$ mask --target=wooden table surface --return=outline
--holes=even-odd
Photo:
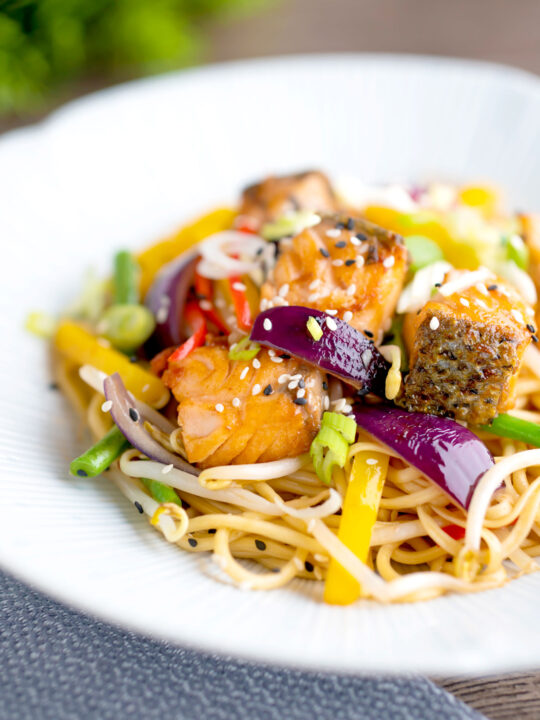
[[[540,0],[279,0],[257,15],[232,21],[214,23],[210,28],[210,39],[207,59],[212,61],[280,54],[323,51],[398,52],[434,54],[475,58],[510,64],[540,74]],[[435,682],[492,720],[540,720],[540,671],[482,678],[436,678]],[[0,132],[40,118],[36,117],[0,119]],[[96,88],[102,84],[98,81],[82,85],[77,95]]]

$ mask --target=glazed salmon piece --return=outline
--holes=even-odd
[[[351,218],[341,214],[323,216],[320,223],[303,231],[291,240],[281,242],[282,250],[271,276],[262,288],[262,310],[277,304],[299,305],[325,311],[337,311],[337,316],[348,322],[356,329],[379,341],[390,324],[408,270],[408,254],[401,237],[364,220]]]
[[[511,409],[515,400],[515,386],[525,351],[535,331],[532,311],[512,288],[499,279],[494,278],[485,282],[475,283],[445,297],[440,292],[418,312],[406,315],[403,331],[409,354],[410,371],[404,382],[402,393],[396,402],[408,410],[452,417],[475,425],[488,423],[499,413]],[[451,271],[440,291],[447,292],[456,281],[463,286],[469,273],[465,271]]]
[[[323,409],[323,375],[318,369],[304,364],[295,358],[270,356],[268,350],[260,350],[255,361],[231,361],[228,356],[229,348],[223,343],[198,348],[182,361],[170,364],[163,376],[163,381],[172,391],[178,403],[178,420],[188,460],[203,468],[217,465],[262,462],[297,456],[307,451],[319,428]]]
[[[326,175],[318,171],[308,171],[293,175],[277,177],[269,177],[259,183],[251,185],[244,190],[239,211],[240,216],[246,216],[250,218],[259,226],[266,222],[274,221],[286,213],[301,210],[311,210],[319,212],[333,212],[338,208],[331,185]]]

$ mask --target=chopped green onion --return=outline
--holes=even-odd
[[[411,258],[410,273],[414,274],[419,270],[437,261],[444,260],[444,256],[442,250],[434,241],[427,237],[422,235],[410,235],[405,238],[405,244],[410,254]]]
[[[74,475],[84,477],[94,477],[100,474],[110,466],[124,451],[130,447],[129,443],[115,424],[110,431],[93,446],[84,453],[72,461],[70,465],[70,472]]]
[[[169,486],[156,480],[144,478],[140,480],[150,493],[153,499],[160,503],[175,503],[182,506],[182,502],[176,491]]]
[[[320,216],[308,210],[301,210],[294,212],[290,212],[273,222],[264,224],[261,230],[261,236],[267,240],[277,240],[283,237],[296,235],[306,228],[316,225],[320,222]]]
[[[323,334],[322,328],[314,317],[310,316],[307,321],[306,325],[307,329],[314,340],[319,341]]]
[[[82,291],[72,307],[69,308],[68,315],[77,319],[86,320],[93,324],[97,322],[107,303],[107,298],[110,291],[110,282],[99,277],[91,267],[85,274],[82,286]]]
[[[533,446],[540,447],[540,425],[506,414],[499,414],[490,425],[481,425],[480,429],[498,436],[504,437],[520,441]]]
[[[324,412],[321,427],[317,435],[312,442],[310,449],[310,455],[317,475],[325,484],[330,484],[332,479],[332,473],[335,466],[344,467],[347,460],[349,444],[354,442],[356,434],[356,421],[336,413]]]
[[[503,246],[506,250],[507,260],[515,262],[518,267],[525,270],[529,267],[529,251],[528,247],[520,236],[516,234],[512,234],[511,236],[505,236],[502,238]]]
[[[229,358],[232,360],[251,360],[260,352],[260,345],[255,343],[251,343],[248,337],[244,337],[229,350]]]
[[[154,330],[155,326],[154,316],[147,307],[139,305],[113,305],[104,312],[98,325],[98,332],[112,343],[115,348],[127,353],[132,352],[142,345],[150,336]]]
[[[113,283],[114,289],[114,304],[125,305],[137,304],[139,301],[139,268],[132,254],[127,251],[119,251],[114,258],[114,279]]]
[[[26,318],[25,325],[25,329],[35,335],[42,338],[50,338],[54,334],[57,324],[57,319],[51,314],[39,311],[29,312]]]

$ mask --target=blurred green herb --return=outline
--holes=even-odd
[[[195,63],[203,57],[205,43],[204,22],[213,17],[227,17],[254,11],[268,0],[0,0],[0,113],[33,111],[40,108],[49,94],[89,75],[117,79],[158,72]]]

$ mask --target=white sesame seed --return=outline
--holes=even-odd
[[[342,412],[344,413],[342,414],[348,414],[352,412],[352,407],[351,405],[347,403],[343,408]]]
[[[527,307],[526,310],[526,312],[529,316],[534,317],[535,314],[533,309],[531,307]]]
[[[361,255],[357,255],[356,258],[356,266],[359,268],[363,267],[365,263],[365,258]]]
[[[220,413],[224,411],[224,405],[220,403],[217,403],[215,406],[216,411]]]
[[[265,318],[263,323],[263,327],[266,331],[270,331],[272,328],[272,323],[270,319],[269,318]]]
[[[328,561],[328,557],[327,557],[324,555],[317,553],[313,556],[315,560],[315,561],[321,563],[325,563]]]
[[[333,403],[335,412],[340,412],[344,409],[347,404],[345,398],[340,398],[336,400],[332,402]]]
[[[338,310],[336,309],[326,309],[325,311],[328,315],[335,316],[338,314]]]
[[[466,298],[461,297],[459,300],[459,301],[463,306],[468,307],[469,307],[470,303],[469,302]]]
[[[289,303],[283,297],[279,296],[275,296],[273,300],[273,305],[276,306],[287,306]]]
[[[279,301],[283,299],[278,295],[276,295],[272,298],[271,303],[272,304],[270,305],[275,306],[275,304],[281,302]]]
[[[377,464],[377,459],[373,458],[370,458],[366,459],[366,464],[370,465],[374,465]]]
[[[296,567],[298,570],[302,570],[304,569],[304,565],[300,559],[301,558],[299,558],[295,556],[293,559],[293,562]]]
[[[388,256],[383,262],[383,266],[386,268],[391,268],[395,263],[395,257],[393,256]]]
[[[289,284],[285,282],[280,288],[278,292],[278,295],[283,298],[286,297],[289,291]]]
[[[113,405],[113,402],[110,400],[106,400],[101,406],[101,410],[105,413],[110,411]]]
[[[325,232],[326,236],[332,238],[336,238],[340,236],[341,232],[341,230],[337,228],[332,228],[328,230]]]
[[[479,292],[487,296],[489,296],[489,292],[487,289],[486,285],[483,283],[478,283],[474,286]]]
[[[214,303],[218,308],[223,309],[226,305],[226,303],[224,299],[219,297],[215,299]]]
[[[233,315],[229,315],[226,319],[226,323],[231,327],[237,326],[236,325],[236,317]]]
[[[365,350],[364,350],[361,356],[362,361],[365,367],[367,368],[370,363],[372,358],[372,354],[371,350],[367,349]]]
[[[336,267],[340,267],[341,266],[345,263],[344,262],[342,259],[335,259],[332,261],[332,265]]]
[[[314,302],[318,299],[319,295],[318,293],[313,293],[308,296],[308,302],[310,303]]]
[[[155,315],[157,323],[162,324],[166,322],[169,312],[169,311],[167,307],[160,307]]]
[[[247,365],[242,371],[242,372],[240,375],[240,379],[243,380],[244,380],[249,371],[249,367]]]
[[[324,398],[324,403],[323,401],[324,409],[327,410],[328,410],[330,405],[330,401],[328,396],[327,394]]]
[[[161,469],[162,474],[167,474],[172,471],[172,470],[174,466],[173,464],[170,464],[165,466]]]
[[[349,322],[352,318],[353,317],[353,313],[350,311],[346,311],[344,314],[343,319],[345,322]]]
[[[271,349],[268,350],[268,354],[270,357],[274,357],[276,353],[275,354],[275,350],[271,348]]]
[[[283,384],[289,381],[290,377],[290,375],[288,374],[283,374],[279,376],[278,380],[278,384]]]
[[[252,364],[253,368],[258,369],[262,366],[261,365],[260,361],[256,358],[254,358],[252,362]]]
[[[260,310],[261,312],[266,310],[268,307],[268,301],[266,298],[262,298],[260,301]]]
[[[283,362],[283,359],[280,357],[271,357],[270,360],[275,363],[278,364]]]
[[[354,236],[350,238],[350,241],[353,245],[358,246],[362,243],[361,242],[357,237]]]
[[[430,329],[434,331],[438,329],[440,325],[440,322],[438,318],[434,316],[434,317],[431,318],[429,325]]]
[[[478,306],[486,310],[489,310],[489,307],[486,302],[480,299],[476,299],[475,301]]]
[[[240,291],[244,291],[247,289],[245,284],[241,282],[237,281],[232,284],[232,288],[235,290]]]
[[[305,396],[306,392],[304,388],[299,388],[296,395],[297,398],[301,398]]]
[[[326,324],[327,328],[331,331],[335,331],[337,329],[337,325],[335,321],[332,317],[327,317],[326,320]]]
[[[199,304],[201,309],[205,311],[210,311],[212,308],[212,304],[210,301],[203,299],[204,300],[200,300]]]
[[[252,395],[254,395],[254,396],[260,393],[261,391],[261,385],[257,383],[257,384],[254,385],[252,389]]]
[[[511,312],[512,316],[516,319],[516,321],[524,324],[526,322],[525,321],[522,314],[519,310],[516,309],[512,309]]]
[[[171,299],[170,297],[166,295],[162,295],[160,298],[159,303],[161,306],[169,306],[171,303]]]
[[[290,390],[296,389],[298,385],[298,379],[294,379],[290,381],[287,387]]]
[[[319,278],[315,278],[308,286],[309,290],[313,290],[318,287],[318,286],[320,283],[321,282]]]
[[[240,406],[241,402],[239,398],[238,397],[234,397],[232,401],[232,405],[237,408]]]
[[[148,383],[142,387],[142,391],[143,393],[147,392],[150,388],[150,384]]]
[[[322,580],[323,578],[322,572],[321,572],[320,568],[316,566],[314,569],[314,575],[317,580]]]
[[[356,293],[356,286],[355,284],[351,284],[347,289],[347,295],[352,296]]]

